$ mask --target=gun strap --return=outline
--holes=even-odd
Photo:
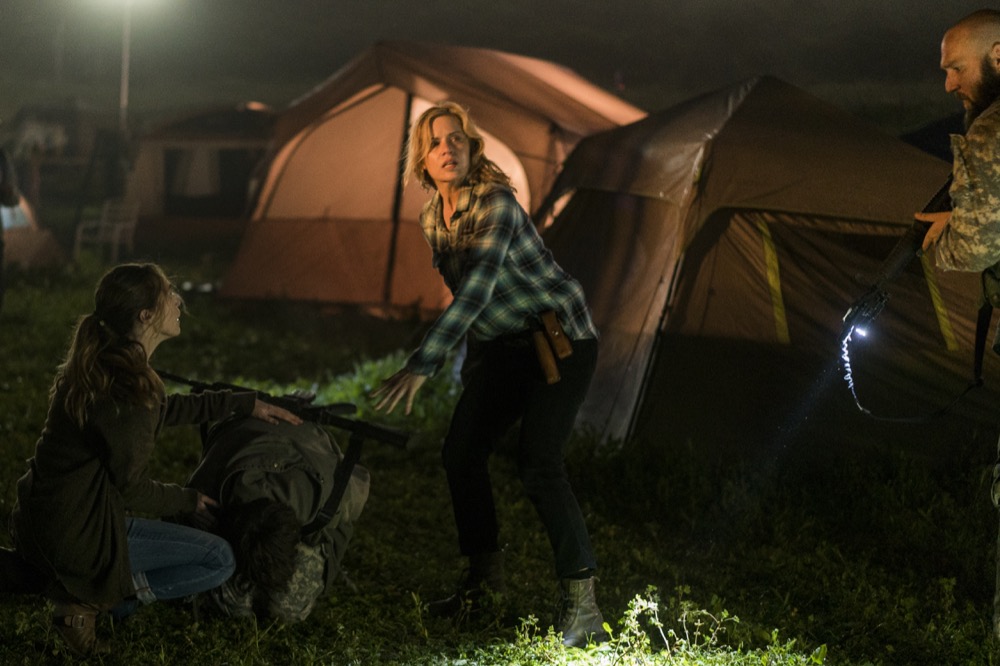
[[[974,343],[973,378],[966,388],[947,405],[928,415],[909,417],[887,417],[876,415],[862,405],[855,391],[849,365],[849,357],[847,349],[850,341],[850,334],[842,341],[843,357],[848,364],[847,378],[857,407],[865,414],[877,420],[910,423],[920,423],[927,422],[946,413],[971,390],[983,385],[982,373],[987,335],[992,318],[993,307],[988,298],[984,293],[982,304],[978,310]]]
[[[977,386],[982,384],[982,369],[983,365],[986,339],[989,327],[992,317],[993,307],[988,298],[984,298],[983,303],[978,312],[975,339],[975,347],[973,371],[973,380]]]
[[[362,434],[352,433],[349,439],[349,444],[343,458],[339,462],[335,471],[331,493],[322,507],[310,523],[302,527],[300,532],[302,536],[306,537],[325,528],[336,514],[351,478],[354,469],[360,458],[362,448],[365,438]]]

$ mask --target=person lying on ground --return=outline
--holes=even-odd
[[[213,426],[206,438],[202,460],[186,485],[219,500],[215,531],[227,539],[235,552],[236,572],[228,581],[208,593],[216,607],[228,616],[274,618],[290,624],[309,617],[316,602],[342,574],[341,563],[369,493],[370,475],[367,469],[354,465],[342,497],[336,507],[327,507],[343,455],[324,428],[309,421],[296,426],[286,423],[265,423],[235,415]]]

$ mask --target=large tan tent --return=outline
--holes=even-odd
[[[599,367],[579,420],[606,438],[639,438],[738,448],[789,439],[826,409],[838,426],[865,432],[867,422],[852,400],[838,356],[843,314],[865,290],[913,217],[946,181],[949,165],[784,82],[766,76],[702,96],[627,126],[584,139],[568,159],[544,209],[559,212],[544,234],[558,261],[582,282],[603,335]],[[863,344],[852,339],[853,377],[860,402],[878,416],[907,417],[925,414],[961,391],[972,376],[972,345],[978,294],[977,275],[938,272],[927,258],[914,262],[891,286],[889,303]],[[959,405],[995,421],[991,408],[976,409],[996,397],[989,381]]]
[[[276,126],[275,151],[239,252],[224,281],[222,295],[243,298],[282,298],[434,311],[444,308],[450,296],[431,265],[430,254],[416,220],[428,194],[412,181],[405,188],[401,180],[401,157],[411,122],[432,103],[448,99],[468,107],[486,136],[486,154],[512,176],[521,202],[530,211],[543,199],[566,155],[582,137],[643,118],[645,113],[588,82],[567,68],[537,59],[487,49],[389,41],[368,49],[281,115]]]

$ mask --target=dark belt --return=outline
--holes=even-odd
[[[520,349],[522,348],[526,349],[533,346],[531,329],[517,332],[505,334],[497,337],[491,340],[485,341],[481,344],[495,344],[510,348]]]

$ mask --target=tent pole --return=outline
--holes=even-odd
[[[413,95],[407,94],[405,107],[399,166],[394,194],[392,213],[392,227],[388,254],[383,296],[383,303],[391,306],[392,286],[397,247],[404,188],[404,173],[406,166],[405,162],[407,145],[409,139],[410,117],[412,109]]]

